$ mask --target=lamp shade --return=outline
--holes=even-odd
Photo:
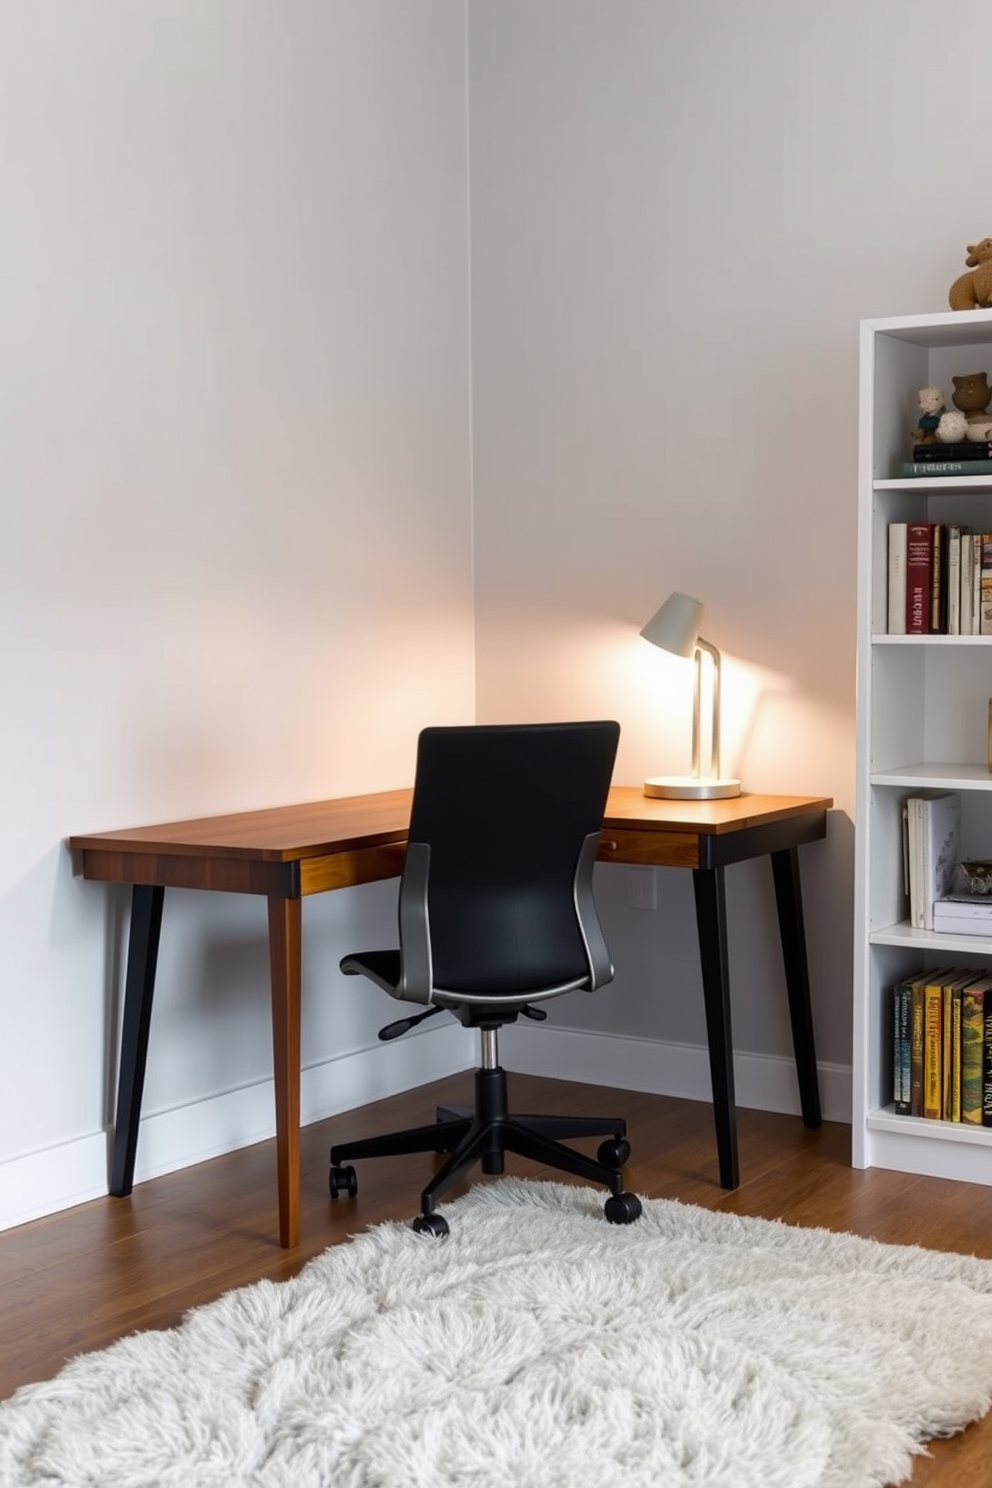
[[[683,593],[673,592],[640,631],[640,635],[653,644],[673,654],[687,658],[692,657],[697,641],[704,607],[701,602]]]

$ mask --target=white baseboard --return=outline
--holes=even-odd
[[[511,1025],[500,1032],[501,1059],[507,1068],[517,1072],[704,1101],[712,1099],[707,1048],[559,1028]],[[737,1052],[734,1056],[736,1106],[789,1114],[801,1114],[795,1064],[791,1059]],[[818,1068],[823,1119],[851,1123],[851,1068],[821,1063]]]
[[[703,1101],[711,1099],[707,1049],[590,1032],[531,1026],[509,1026],[501,1033],[501,1058],[507,1070]],[[336,1058],[302,1071],[301,1122],[306,1125],[473,1067],[476,1055],[476,1038],[455,1023]],[[271,1079],[170,1110],[150,1113],[141,1120],[135,1175],[135,1183],[200,1162],[274,1136],[274,1093]],[[0,1231],[106,1195],[112,1137],[103,1131],[0,1162]],[[737,1105],[794,1115],[800,1112],[794,1065],[789,1059],[738,1053],[734,1060]],[[852,1072],[844,1066],[820,1065],[821,1100],[825,1119],[850,1122]]]
[[[305,1125],[464,1070],[474,1063],[475,1041],[460,1025],[452,1024],[358,1051],[303,1070],[301,1080],[301,1124]],[[173,1109],[149,1113],[141,1119],[134,1178],[136,1183],[189,1166],[274,1136],[274,1082],[269,1079]],[[0,1162],[0,1231],[107,1194],[112,1132],[97,1132],[76,1140]]]

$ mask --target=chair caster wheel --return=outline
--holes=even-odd
[[[608,1222],[615,1224],[631,1224],[639,1218],[642,1212],[642,1205],[640,1200],[634,1193],[624,1192],[617,1195],[612,1195],[605,1203],[605,1216]]]
[[[449,1224],[441,1214],[432,1213],[428,1215],[420,1214],[412,1222],[412,1230],[419,1234],[429,1234],[437,1238],[443,1238],[449,1234]]]
[[[598,1148],[597,1155],[598,1161],[604,1166],[619,1171],[629,1159],[631,1152],[630,1143],[624,1138],[606,1139]]]
[[[329,1182],[330,1195],[334,1199],[344,1193],[353,1198],[357,1195],[358,1189],[357,1175],[354,1167],[350,1165],[341,1167],[335,1166],[330,1167]]]

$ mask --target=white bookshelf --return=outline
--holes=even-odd
[[[978,531],[992,531],[992,476],[899,479],[902,463],[910,457],[919,388],[940,384],[949,400],[953,375],[985,370],[992,381],[992,310],[863,321],[861,328],[859,455],[858,687],[852,1156],[855,1167],[877,1166],[992,1185],[992,1129],[895,1115],[892,1106],[892,987],[896,981],[922,969],[952,962],[992,969],[992,939],[928,933],[910,928],[902,875],[901,807],[906,794],[922,788],[954,789],[962,794],[962,856],[992,857],[992,777],[987,766],[988,706],[992,691],[992,637],[887,635],[887,528],[895,521],[959,521]]]

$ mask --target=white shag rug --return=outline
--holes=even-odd
[[[642,1219],[627,1228],[606,1223],[598,1190],[505,1178],[476,1186],[445,1208],[452,1234],[441,1242],[389,1223],[327,1250],[291,1282],[260,1282],[192,1312],[174,1330],[140,1333],[69,1364],[54,1380],[25,1387],[0,1408],[0,1485],[12,1488],[482,1488],[876,1488],[905,1479],[924,1440],[953,1432],[985,1413],[992,1399],[992,1262],[716,1213],[668,1201],[646,1200]]]

